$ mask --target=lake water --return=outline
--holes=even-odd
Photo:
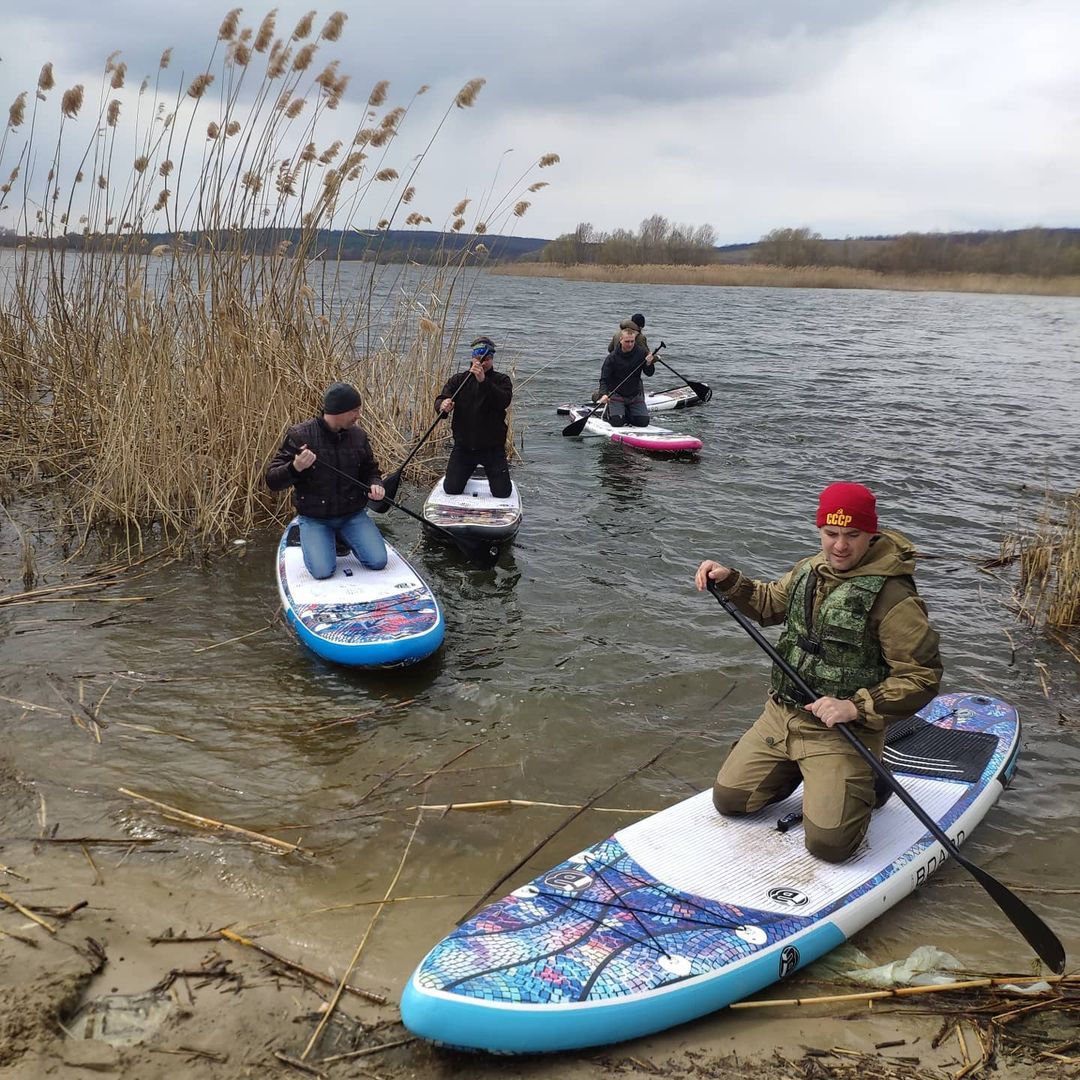
[[[99,708],[106,727],[100,745],[64,717],[0,701],[4,752],[42,796],[62,835],[156,835],[161,820],[117,791],[122,786],[190,811],[303,843],[309,857],[282,856],[177,828],[167,855],[139,854],[138,866],[179,889],[212,889],[230,916],[266,921],[271,946],[311,960],[348,953],[363,934],[371,908],[305,913],[385,895],[414,828],[418,804],[517,799],[578,805],[666,747],[659,763],[603,797],[604,807],[660,808],[708,785],[729,743],[758,713],[768,680],[768,662],[709,596],[694,591],[691,576],[702,557],[719,557],[758,577],[774,577],[817,546],[813,518],[817,490],[837,479],[864,481],[877,491],[882,524],[905,531],[927,555],[918,582],[943,641],[946,689],[995,693],[1019,706],[1027,735],[1017,779],[964,851],[1003,882],[1062,890],[1076,886],[1080,849],[1080,678],[1075,660],[1018,623],[1009,609],[1011,571],[979,572],[1005,535],[1044,512],[1047,492],[1075,491],[1080,470],[1080,302],[1074,299],[913,293],[632,286],[489,277],[479,283],[469,330],[492,336],[516,370],[517,479],[527,511],[517,542],[490,574],[470,569],[454,551],[425,545],[414,521],[392,511],[379,522],[435,588],[448,618],[445,647],[414,669],[371,674],[329,666],[305,651],[277,619],[274,530],[254,537],[205,569],[178,565],[127,583],[120,593],[154,597],[149,603],[0,607],[4,649],[0,694],[66,712],[60,691]],[[443,897],[399,903],[381,916],[357,978],[398,992],[418,960],[483,891],[569,816],[565,808],[524,807],[421,817],[394,895]],[[563,439],[555,406],[593,389],[605,344],[620,318],[644,311],[650,340],[681,373],[714,387],[712,404],[665,418],[705,442],[697,461],[654,459],[599,440]],[[971,967],[1013,971],[1028,966],[1028,948],[979,888],[952,888],[967,876],[949,866],[918,899],[906,901],[859,936],[858,944],[884,963],[928,942],[948,947]],[[535,873],[634,818],[589,811],[556,836],[528,865]],[[1080,914],[1075,895],[1028,895],[1074,955],[1080,952]],[[5,592],[20,588],[16,533],[3,522]],[[39,563],[46,572],[63,558],[38,531]],[[9,826],[25,834],[37,828],[25,814]],[[655,388],[679,383],[661,369]],[[401,494],[417,510],[423,491]]]

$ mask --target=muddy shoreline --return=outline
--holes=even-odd
[[[757,1075],[764,1080],[783,1077],[945,1077],[978,1060],[978,1037],[968,1025],[964,1045],[953,1031],[934,1045],[950,1010],[946,1002],[823,1005],[723,1012],[655,1037],[591,1051],[515,1059],[454,1052],[411,1039],[396,1015],[400,977],[372,978],[370,966],[349,976],[358,993],[344,993],[318,1043],[305,1058],[305,1050],[350,959],[352,941],[328,947],[302,933],[259,935],[255,929],[251,899],[196,861],[184,889],[162,877],[158,861],[201,840],[183,825],[155,827],[153,837],[114,837],[122,843],[57,843],[65,835],[37,838],[39,805],[34,780],[0,764],[0,811],[5,825],[0,850],[0,889],[56,932],[5,905],[0,917],[0,1077],[103,1075],[182,1078],[262,1076],[272,1071],[301,1076],[297,1061],[325,1076],[450,1077],[661,1076],[679,1078]],[[998,1058],[1010,1077],[1075,1075],[1075,1065]],[[811,972],[783,985],[783,997],[851,991],[814,982]],[[280,957],[280,961],[235,940],[213,939],[229,923],[242,941],[252,940]],[[112,1012],[95,1012],[92,1003],[111,1005]]]

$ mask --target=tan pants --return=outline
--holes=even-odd
[[[865,835],[874,803],[873,772],[841,733],[827,728],[809,712],[776,702],[770,697],[761,716],[735,745],[720,769],[713,788],[713,802],[719,812],[728,815],[753,813],[790,795],[802,782],[805,843],[808,850],[817,857],[830,862],[840,862],[853,854]],[[854,724],[850,728],[880,760],[885,734],[867,730],[864,725]]]

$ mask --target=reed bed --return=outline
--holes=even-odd
[[[620,265],[529,263],[512,263],[492,267],[490,272],[510,276],[537,277],[558,277],[570,280],[618,283],[801,288],[856,289],[881,289],[911,291],[946,291],[1008,294],[1080,296],[1080,277],[1045,277],[968,273],[938,273],[888,274],[867,269],[847,267],[783,267],[757,264],[745,265],[726,264],[701,266],[679,265]]]
[[[401,131],[425,86],[403,105],[388,105],[388,83],[377,81],[366,98],[352,99],[338,59],[323,56],[341,37],[347,15],[337,11],[319,29],[313,12],[279,33],[273,11],[256,27],[242,27],[238,8],[225,15],[202,73],[171,86],[171,49],[162,54],[158,71],[133,90],[118,52],[106,59],[99,90],[59,89],[51,63],[44,66],[36,89],[17,96],[0,139],[0,211],[14,217],[25,242],[15,251],[13,273],[0,286],[0,473],[5,495],[41,488],[58,499],[64,521],[84,534],[98,529],[135,554],[149,541],[203,552],[283,516],[283,503],[264,488],[262,474],[287,425],[317,412],[323,388],[338,378],[356,383],[364,400],[363,422],[388,472],[430,421],[433,397],[452,370],[477,277],[468,271],[484,260],[483,236],[524,215],[530,203],[520,198],[532,170],[557,163],[554,153],[539,158],[500,195],[493,180],[476,204],[464,199],[443,214],[445,231],[473,237],[464,249],[424,266],[385,267],[380,263],[379,231],[432,223],[421,207],[420,171],[432,144],[453,114],[474,104],[485,80],[473,78],[450,101],[419,155],[404,148],[394,164]],[[327,230],[350,230],[377,220],[369,259],[344,273],[340,252],[325,249]],[[438,442],[412,465],[413,476],[424,472]]]
[[[1064,496],[1060,511],[1050,510],[1037,519],[1031,529],[1017,532],[1004,539],[997,565],[1015,562],[1018,566],[1018,578],[1014,593],[1015,604],[1021,617],[1035,626],[1046,631],[1075,656],[1076,652],[1062,636],[1080,628],[1080,494]]]

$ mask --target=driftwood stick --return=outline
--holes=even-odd
[[[386,775],[370,788],[357,800],[350,805],[354,808],[362,804],[372,795],[420,757],[422,753],[418,752],[410,758],[403,762],[395,769]]]
[[[0,842],[24,842],[36,844],[48,843],[53,844],[70,844],[104,846],[109,845],[131,846],[142,845],[150,845],[162,842],[165,838],[109,838],[87,837],[0,837]]]
[[[815,1004],[878,1000],[891,997],[903,997],[942,992],[959,992],[1009,984],[1031,983],[1044,981],[1052,985],[1056,983],[1074,981],[1078,976],[1056,975],[1018,977],[1002,976],[923,986],[911,986],[839,995],[817,996],[816,997],[737,1002],[730,1005],[730,1009],[740,1009],[782,1006],[801,1006]]]
[[[333,996],[302,1054],[301,1059],[306,1059],[319,1040],[326,1026],[329,1022],[337,1006],[349,976],[355,967],[381,913],[385,904],[380,904],[376,909],[367,927]],[[389,901],[400,877],[423,816],[422,812],[418,812],[414,821],[413,827],[396,870],[384,894],[384,901]]]
[[[192,737],[178,733],[170,732],[147,725],[113,720],[110,726],[136,730],[142,732],[166,736],[189,743],[195,743],[197,740]]]
[[[386,711],[399,710],[415,702],[415,697],[406,700],[400,701],[388,706],[382,704],[362,712],[322,723],[311,727],[305,727],[298,730],[308,734],[321,731],[330,728],[356,722],[367,717]]]
[[[270,623],[253,631],[219,642],[206,646],[195,649],[192,652],[196,654],[214,649],[255,636],[271,628],[274,624]]]
[[[405,808],[410,810],[417,809],[428,811],[440,811],[444,813],[451,811],[474,811],[492,809],[504,809],[514,807],[532,807],[583,810],[587,809],[597,813],[609,813],[650,815],[658,812],[653,809],[620,808],[592,806],[507,798],[477,802],[442,804],[427,804]]]
[[[0,863],[0,872],[19,879],[25,882],[30,882],[29,878],[15,871],[10,867]]]
[[[412,1043],[416,1041],[416,1037],[407,1037],[378,1045],[319,1059],[321,1064],[326,1064],[368,1056]]]
[[[280,964],[328,986],[336,986],[337,982],[329,977],[305,967],[253,941],[226,928],[219,930],[217,939],[223,939],[253,949]],[[377,1004],[385,1005],[389,1002],[385,996],[347,984],[344,989],[348,992]]]
[[[287,852],[299,851],[299,845],[288,842],[237,826],[184,811],[125,788],[117,788],[120,793],[132,798],[145,802],[171,814],[186,822],[211,830],[223,830],[244,836],[254,841],[272,846]]]
[[[46,930],[50,933],[56,935],[57,929],[46,921],[38,916],[15,900],[4,892],[0,892],[0,902],[12,908]]]
[[[425,774],[417,781],[410,786],[408,790],[412,790],[427,782],[444,769],[480,746],[484,743],[476,743],[464,749],[437,768]]]
[[[486,900],[556,836],[588,809],[615,788],[650,766],[675,745],[674,740],[653,756],[595,794],[584,804],[578,808],[557,827],[540,841],[521,859],[492,885],[486,891],[458,921],[458,926],[465,921],[484,904]]]
[[[279,1050],[273,1052],[275,1058],[285,1064],[292,1068],[309,1075],[320,1078],[325,1078],[326,1074],[301,1060],[292,1057]]]

